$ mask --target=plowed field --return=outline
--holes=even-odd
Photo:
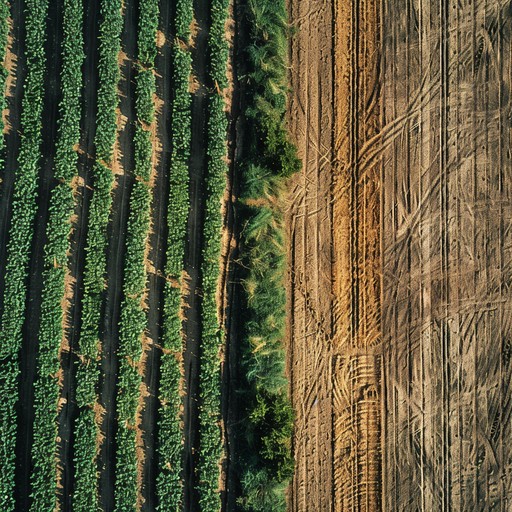
[[[289,372],[296,419],[294,449],[297,465],[290,496],[291,511],[430,511],[509,510],[511,497],[510,403],[511,223],[511,157],[510,144],[511,10],[509,2],[381,1],[311,1],[290,3],[291,19],[296,32],[291,44],[293,90],[289,111],[290,125],[305,167],[294,179],[289,214],[290,251],[289,294],[290,299]]]

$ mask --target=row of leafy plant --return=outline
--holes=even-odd
[[[107,228],[112,202],[113,173],[110,167],[112,160],[117,128],[118,83],[120,74],[118,62],[118,56],[120,49],[120,38],[123,24],[121,10],[123,0],[101,0],[100,9],[101,18],[99,40],[99,50],[97,108],[95,143],[95,162],[93,166],[93,192],[89,210],[84,277],[84,291],[81,316],[82,322],[79,340],[79,360],[76,378],[76,401],[79,408],[79,413],[75,427],[74,459],[75,465],[75,488],[73,496],[73,511],[78,512],[98,510],[97,454],[101,437],[100,427],[96,411],[98,381],[100,374],[100,357],[101,351],[100,326],[106,279],[106,270]]]
[[[136,79],[136,106],[137,124],[134,139],[135,180],[130,197],[130,212],[127,226],[126,253],[124,267],[123,301],[121,305],[120,324],[117,412],[118,426],[116,441],[117,448],[116,461],[115,511],[124,512],[136,509],[138,492],[137,429],[137,411],[140,393],[141,375],[142,338],[147,327],[147,317],[144,300],[147,280],[145,260],[145,253],[150,225],[150,211],[152,195],[150,184],[153,152],[150,124],[154,117],[154,100],[155,88],[154,65],[156,54],[156,38],[159,10],[157,0],[141,0],[140,5],[137,41],[138,49],[138,73]]]
[[[3,112],[7,105],[7,97],[6,84],[9,73],[9,71],[5,65],[5,61],[8,48],[9,23],[8,21],[10,13],[9,4],[8,0],[0,0],[0,112]],[[1,116],[0,121],[0,167],[3,166],[5,159],[4,150],[5,144],[4,135],[3,137],[4,123],[3,116]]]
[[[222,439],[220,425],[220,403],[221,395],[220,350],[223,339],[223,335],[218,314],[217,291],[220,269],[222,220],[221,203],[226,186],[227,170],[227,135],[228,123],[225,107],[224,92],[228,85],[227,68],[229,49],[225,28],[228,15],[229,0],[211,0],[211,22],[209,34],[209,77],[213,86],[213,91],[209,100],[207,139],[206,200],[203,233],[203,244],[201,269],[203,297],[201,306],[202,330],[200,350],[200,397],[199,420],[200,443],[198,469],[199,480],[198,485],[199,501],[202,512],[211,512],[220,510],[219,478],[220,474],[220,461],[222,453]]]
[[[26,15],[25,28],[25,50],[27,65],[21,116],[21,139],[14,184],[11,221],[9,235],[0,336],[0,453],[2,459],[0,474],[0,495],[2,502],[2,509],[9,512],[15,509],[14,489],[15,483],[16,405],[18,398],[19,354],[22,342],[22,330],[25,318],[28,268],[34,229],[34,220],[37,209],[36,199],[41,155],[43,102],[44,94],[44,79],[46,64],[44,48],[46,37],[46,18],[48,6],[48,0],[27,0],[25,4]]]
[[[285,119],[288,88],[288,39],[290,35],[285,0],[261,0],[247,3],[246,18],[241,22],[247,31],[243,60],[245,67],[239,74],[245,76],[243,100],[246,106],[246,145],[238,169],[242,176],[241,194],[238,210],[243,223],[241,232],[242,272],[244,276],[245,299],[243,337],[241,349],[244,379],[240,401],[245,407],[238,434],[238,465],[242,495],[237,499],[241,510],[248,512],[284,512],[286,508],[285,492],[293,472],[291,441],[293,429],[293,413],[288,394],[288,383],[284,373],[285,367],[284,339],[286,298],[284,280],[286,267],[283,210],[286,178],[300,169],[295,147],[289,142]]]
[[[60,116],[58,130],[54,168],[54,178],[59,182],[51,192],[47,230],[47,240],[44,250],[43,282],[39,334],[39,349],[37,361],[37,373],[34,389],[35,415],[34,424],[34,440],[32,446],[33,471],[31,476],[32,494],[31,511],[52,510],[57,506],[57,425],[58,403],[60,388],[58,372],[60,367],[59,352],[64,336],[62,303],[65,292],[65,281],[68,265],[69,238],[71,227],[71,218],[75,205],[73,182],[77,175],[77,153],[75,149],[80,137],[82,66],[84,58],[82,28],[83,0],[63,0],[63,41],[61,83],[62,97],[59,107]]]
[[[189,79],[191,71],[192,60],[190,48],[191,28],[193,17],[193,0],[182,0],[177,2],[174,21],[175,40],[172,49],[172,79],[173,91],[171,127],[171,158],[169,172],[169,200],[167,214],[168,235],[165,271],[162,346],[160,369],[158,435],[158,450],[159,470],[156,487],[160,511],[181,511],[182,497],[183,433],[180,416],[181,399],[180,390],[182,351],[181,319],[182,275],[185,252],[186,229],[189,209],[188,192],[191,137],[191,95],[189,91]]]

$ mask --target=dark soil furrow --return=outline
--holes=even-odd
[[[188,276],[188,293],[185,297],[186,304],[184,329],[186,340],[186,348],[184,354],[184,364],[186,388],[186,395],[184,399],[184,427],[185,431],[184,462],[184,510],[199,510],[196,471],[199,449],[198,412],[199,384],[199,357],[201,329],[200,308],[200,272],[204,202],[205,200],[203,192],[205,171],[207,166],[206,141],[208,94],[206,86],[209,12],[207,0],[195,0],[194,5],[195,19],[198,29],[192,53],[192,69],[199,86],[192,96],[192,130],[189,191],[190,195],[190,210],[187,228],[187,241],[185,251],[185,271]]]
[[[101,492],[100,501],[104,510],[114,510],[116,408],[116,385],[118,365],[117,352],[119,336],[120,307],[122,299],[123,271],[126,242],[126,228],[128,217],[130,192],[133,182],[134,157],[133,140],[135,129],[135,67],[137,24],[138,14],[136,0],[124,0],[124,24],[121,36],[121,46],[125,59],[120,65],[121,77],[119,84],[120,101],[119,106],[124,127],[118,132],[117,146],[119,154],[114,154],[114,172],[118,172],[113,192],[113,200],[110,221],[107,232],[107,237],[110,242],[107,255],[107,289],[104,316],[104,326],[101,368],[102,374],[100,385],[100,403],[106,411],[101,429],[105,437],[99,454],[100,472],[100,486]]]
[[[47,77],[45,83],[41,152],[42,156],[37,196],[38,210],[34,225],[34,234],[27,286],[27,302],[23,335],[23,344],[20,357],[20,378],[17,456],[17,502],[20,510],[28,510],[30,487],[31,459],[34,413],[34,392],[33,387],[36,374],[36,363],[41,300],[43,281],[42,275],[43,267],[43,251],[46,240],[46,230],[50,192],[56,183],[53,177],[53,172],[59,103],[61,98],[60,90],[62,30],[62,0],[53,0],[49,5],[47,25],[46,58]]]
[[[152,213],[152,230],[149,241],[150,245],[149,259],[153,268],[148,274],[148,334],[153,343],[147,352],[146,369],[144,380],[149,395],[144,399],[144,410],[141,426],[143,433],[145,452],[145,462],[143,468],[143,487],[142,491],[144,499],[142,510],[148,512],[156,510],[156,491],[155,487],[158,469],[156,457],[157,419],[159,402],[158,397],[159,371],[161,351],[158,346],[162,333],[162,313],[160,305],[163,304],[165,245],[167,238],[166,214],[168,199],[168,172],[171,155],[170,125],[172,98],[172,36],[170,32],[174,11],[173,1],[165,1],[160,4],[159,30],[165,35],[165,44],[160,48],[155,61],[157,97],[161,100],[161,110],[156,112],[158,156],[153,188]]]
[[[91,171],[94,165],[95,157],[94,140],[96,129],[97,94],[98,84],[98,62],[99,0],[85,0],[84,5],[84,18],[83,27],[85,58],[83,73],[84,86],[81,125],[81,136],[78,163],[78,173],[82,181],[77,192],[76,218],[71,237],[70,273],[74,281],[73,297],[69,311],[69,325],[68,336],[70,351],[61,353],[61,361],[63,376],[62,398],[66,399],[59,416],[59,436],[61,440],[59,457],[63,468],[61,508],[65,512],[71,511],[74,472],[73,453],[73,426],[78,413],[75,401],[75,368],[77,360],[76,352],[81,326],[81,306],[83,295],[83,275],[85,260],[85,247],[87,235],[88,212],[91,195]]]

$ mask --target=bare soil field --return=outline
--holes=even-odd
[[[291,511],[317,510],[332,511],[334,506],[332,364],[332,323],[333,295],[331,290],[332,260],[332,208],[331,193],[333,166],[333,43],[332,6],[327,2],[316,1],[308,2],[291,2],[291,23],[296,32],[291,44],[291,73],[290,126],[293,140],[297,145],[303,164],[302,172],[293,178],[290,193],[290,206],[288,215],[290,255],[289,300],[290,306],[288,352],[291,395],[296,417],[293,445],[296,467],[289,497]]]
[[[512,454],[510,448],[510,350],[511,152],[510,148],[511,2],[444,2],[376,0],[312,2],[290,2],[291,21],[296,31],[291,43],[292,91],[289,120],[305,168],[293,179],[289,212],[290,254],[289,292],[290,302],[289,373],[296,416],[294,451],[297,465],[289,496],[290,510],[376,511],[509,510]]]
[[[383,49],[385,112],[386,125],[396,122],[397,132],[384,149],[382,238],[384,245],[382,325],[385,345],[386,389],[385,454],[385,505],[388,510],[509,510],[512,490],[510,428],[510,331],[511,193],[510,91],[512,18],[510,2],[488,1],[452,3],[418,1],[401,10],[394,2],[385,2],[384,29],[391,37]]]

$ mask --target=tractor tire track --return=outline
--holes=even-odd
[[[332,135],[334,129],[332,112],[333,94],[333,5],[329,2],[310,1],[306,2],[290,2],[290,20],[296,32],[291,41],[291,94],[289,108],[289,123],[291,134],[303,163],[303,170],[292,179],[289,210],[287,214],[288,238],[290,242],[288,290],[289,317],[288,330],[288,371],[292,403],[296,415],[293,449],[296,465],[290,491],[289,507],[291,511],[314,510],[333,511],[334,483],[332,445],[332,371],[331,367],[332,309],[331,283],[332,265],[332,232],[331,181],[333,172]]]
[[[184,332],[186,341],[183,365],[184,363],[186,394],[184,398],[184,412],[183,416],[185,436],[184,453],[184,510],[199,510],[199,498],[197,490],[198,481],[196,471],[199,453],[199,421],[198,417],[199,383],[199,358],[201,334],[201,322],[200,313],[201,309],[200,271],[202,252],[202,236],[205,199],[204,194],[204,178],[207,165],[206,142],[208,100],[207,67],[209,15],[209,2],[205,0],[194,0],[195,20],[197,24],[197,33],[192,51],[192,71],[199,84],[192,96],[192,130],[189,191],[190,197],[190,208],[187,226],[187,241],[185,247],[185,272],[187,276],[186,283]]]
[[[149,260],[153,264],[148,273],[148,329],[149,337],[153,342],[146,352],[146,372],[144,376],[144,383],[147,387],[148,395],[145,399],[141,426],[143,433],[145,456],[142,478],[143,484],[142,490],[144,501],[141,511],[148,512],[155,510],[157,505],[156,484],[158,470],[156,445],[159,402],[158,393],[161,352],[159,342],[162,336],[162,316],[163,292],[165,284],[164,270],[167,233],[166,215],[169,195],[168,170],[170,166],[172,143],[170,133],[170,128],[172,97],[172,35],[169,28],[173,25],[174,10],[172,2],[162,2],[160,10],[159,29],[165,37],[165,43],[160,47],[155,61],[157,94],[161,108],[155,113],[157,127],[156,134],[157,155],[156,170],[153,187],[152,213]]]

